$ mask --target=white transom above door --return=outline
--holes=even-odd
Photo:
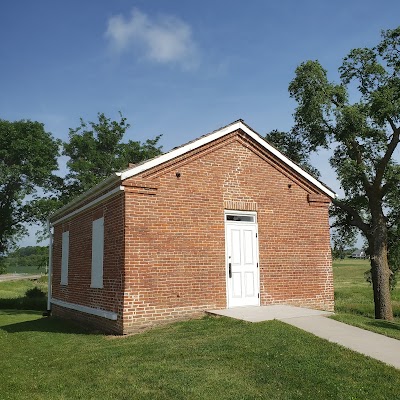
[[[258,248],[257,216],[255,212],[225,211],[226,258],[227,300],[228,308],[244,306],[257,306],[260,304],[259,293],[259,281]]]

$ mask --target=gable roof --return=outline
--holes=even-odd
[[[237,130],[241,130],[270,152],[273,154],[285,164],[298,173],[315,186],[331,198],[336,197],[336,194],[327,186],[304,170],[270,144],[251,128],[242,120],[238,120],[224,127],[174,149],[155,158],[143,162],[123,171],[116,173],[122,181],[149,169],[171,160],[177,157],[211,142]]]
[[[73,207],[89,196],[101,191],[105,190],[109,187],[114,187],[116,183],[125,180],[191,151],[231,133],[240,130],[244,132],[255,141],[274,155],[285,164],[327,195],[329,198],[336,198],[336,193],[327,186],[304,170],[299,166],[262,138],[259,134],[246,124],[240,119],[228,125],[187,143],[159,156],[142,162],[122,171],[117,172],[84,193],[80,195],[69,203],[53,213],[51,216],[52,220],[56,216],[64,212]]]

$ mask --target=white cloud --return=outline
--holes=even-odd
[[[192,68],[196,66],[198,62],[198,54],[196,46],[192,38],[192,32],[190,26],[177,18],[170,16],[164,16],[156,20],[152,20],[145,14],[134,8],[130,18],[126,19],[121,15],[114,16],[109,19],[107,30],[105,34],[110,41],[111,45],[116,51],[121,52],[129,51],[133,49],[143,48],[145,57],[154,62],[161,63],[175,63],[179,64],[185,68]]]

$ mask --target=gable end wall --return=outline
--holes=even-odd
[[[261,305],[289,304],[333,311],[333,290],[328,215],[329,198],[279,163],[276,159],[248,140],[240,131],[226,136],[210,144],[123,182],[125,189],[125,256],[124,333],[158,322],[194,315],[205,310],[226,307],[225,233],[224,210],[229,209],[257,211],[258,216]]]

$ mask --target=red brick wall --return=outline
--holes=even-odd
[[[102,203],[73,217],[69,220],[57,224],[54,228],[53,261],[52,296],[56,299],[71,303],[118,313],[118,321],[113,321],[83,313],[66,309],[56,306],[52,306],[52,314],[82,320],[87,324],[98,327],[103,325],[104,330],[120,333],[122,332],[122,321],[124,277],[123,271],[124,257],[124,196],[123,192]],[[91,288],[92,221],[104,216],[104,252],[103,275],[103,288]],[[61,262],[62,232],[69,229],[69,252],[68,285],[64,286],[60,285],[61,273]]]
[[[224,209],[233,209],[257,211],[258,219],[260,275],[260,300],[262,305],[284,303],[333,311],[333,292],[328,219],[328,199],[310,184],[290,171],[258,145],[254,144],[244,135],[234,133],[123,182],[126,191],[54,227],[53,298],[118,313],[118,321],[112,321],[53,305],[53,314],[75,319],[110,332],[127,333],[155,323],[195,315],[205,309],[226,308],[225,235]],[[105,232],[104,289],[90,289],[92,221],[104,215]],[[70,230],[69,275],[67,287],[60,286],[61,238],[63,230]]]
[[[333,290],[328,219],[328,200],[309,184],[281,166],[272,156],[240,135],[232,134],[187,155],[182,156],[162,166],[125,181],[126,209],[125,227],[126,231],[125,254],[126,275],[124,301],[124,332],[158,321],[185,316],[200,310],[226,308],[225,247],[224,209],[256,210],[258,214],[261,305],[284,303],[333,311]]]

